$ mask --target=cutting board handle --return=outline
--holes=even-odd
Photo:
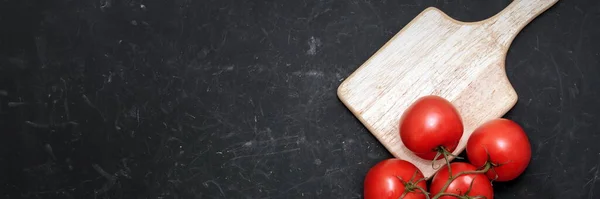
[[[484,22],[495,37],[498,43],[508,48],[516,35],[530,22],[539,15],[559,1],[560,0],[515,0],[498,14],[484,21]]]

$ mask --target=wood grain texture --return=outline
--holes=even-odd
[[[464,150],[466,142],[474,129],[488,120],[501,117],[513,107],[517,100],[517,95],[507,78],[504,65],[506,54],[511,43],[520,30],[536,17],[559,0],[516,0],[495,16],[482,21],[468,23],[454,20],[436,8],[429,8],[423,11],[380,49],[342,83],[337,90],[340,99],[380,142],[396,157],[413,162],[428,179],[437,171],[432,168],[432,162],[419,158],[406,149],[399,136],[399,120],[404,110],[419,97],[427,95],[436,95],[446,98],[454,104],[462,116],[465,130],[458,147],[453,153],[457,155]],[[444,160],[434,162],[435,168],[439,168]]]

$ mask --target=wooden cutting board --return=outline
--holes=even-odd
[[[395,157],[407,160],[415,164],[428,179],[437,171],[432,168],[432,162],[419,158],[405,148],[399,136],[399,120],[404,110],[419,97],[427,95],[437,95],[445,98],[454,104],[460,113],[464,123],[465,131],[454,154],[458,155],[464,150],[466,142],[474,129],[488,120],[501,117],[511,109],[517,101],[517,95],[510,83],[505,72],[505,60],[510,44],[523,27],[540,14],[555,4],[559,0],[515,0],[498,14],[486,20],[468,23],[455,20],[436,8],[427,8],[417,16],[353,73],[341,83],[337,91],[340,99],[366,127]],[[444,160],[434,162],[435,168],[440,168]]]

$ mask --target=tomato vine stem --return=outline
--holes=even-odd
[[[429,193],[426,191],[421,187],[417,186],[416,188],[420,190],[422,194],[423,193],[425,195],[426,199],[430,199]]]
[[[415,190],[418,190],[427,197],[426,198],[426,199],[430,199],[429,195],[430,194],[421,187],[417,184],[427,179],[424,178],[418,179],[416,182],[415,179],[418,173],[418,171],[415,171],[415,172],[408,182],[404,181],[400,176],[397,176],[401,182],[402,182],[405,187],[405,189],[401,196],[398,198],[402,199],[411,192],[414,192],[419,193]]]
[[[490,153],[489,152],[486,147],[484,149],[487,155],[487,160],[484,166],[484,167],[490,165],[492,166],[491,170],[494,172],[495,176],[494,178],[490,180],[491,182],[492,183],[498,179],[499,177],[498,173],[496,172],[494,168],[497,167],[501,166],[501,165],[509,163],[511,161],[507,161],[507,163],[496,163],[492,162]]]
[[[435,167],[435,163],[440,156],[443,156],[447,164],[448,167],[449,165],[449,157],[453,157],[457,159],[462,159],[462,158],[456,155],[452,154],[453,153],[449,151],[443,146],[438,146],[433,150],[437,152],[432,162],[432,168],[435,170],[440,169]]]
[[[472,196],[474,197],[468,196],[462,195],[462,196],[457,194],[449,193],[444,193],[440,196],[450,196],[460,199],[487,199],[487,197],[483,196]]]
[[[458,173],[457,175],[453,176],[451,170],[449,163],[447,160],[449,172],[449,178],[448,180],[440,190],[441,192],[437,194],[432,198],[430,199],[438,199],[443,196],[452,196],[456,197],[460,199],[470,198],[473,199],[473,198],[467,196],[467,197],[462,196],[450,193],[442,192],[447,189],[454,180],[463,175],[478,174],[483,174],[487,172],[494,167],[491,163],[486,163],[483,169],[474,171],[463,171]]]
[[[439,196],[441,197],[442,196],[450,196],[458,198],[464,198],[460,195],[451,193],[443,193]]]

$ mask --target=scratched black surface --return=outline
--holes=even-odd
[[[275,1],[227,0],[200,1],[180,0],[169,1],[57,0],[51,1],[10,0],[0,2],[0,117],[1,153],[0,188],[3,198],[361,198],[363,178],[368,169],[377,162],[391,156],[336,98],[336,87],[345,78],[424,8],[436,6],[459,20],[474,21],[488,18],[508,5],[509,1],[443,0],[403,1],[331,0]],[[506,61],[507,74],[519,94],[519,102],[506,116],[523,125],[531,139],[533,152],[532,162],[525,174],[515,182],[495,185],[496,198],[596,198],[600,196],[600,148],[599,141],[600,97],[600,62],[600,1],[571,0],[560,2],[526,27],[514,41]]]

